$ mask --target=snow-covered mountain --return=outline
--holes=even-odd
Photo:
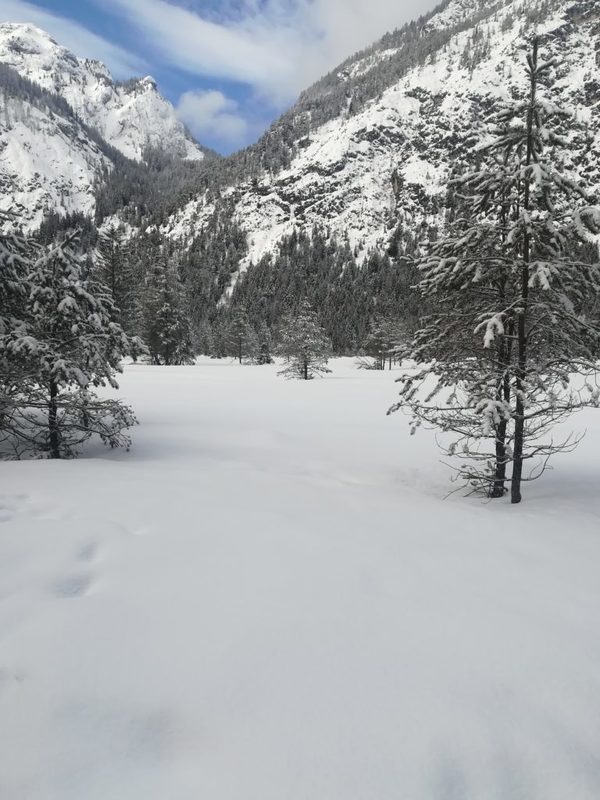
[[[25,229],[37,228],[50,211],[63,215],[76,212],[93,213],[95,204],[94,187],[97,181],[107,174],[113,167],[110,148],[81,123],[66,103],[22,78],[15,72],[0,63],[1,112],[0,117],[0,210],[13,212],[12,221],[3,217],[2,226],[10,228],[14,223]]]
[[[525,49],[532,32],[541,33],[543,58],[555,56],[562,60],[556,90],[563,105],[577,106],[590,123],[593,136],[579,166],[600,189],[600,2],[591,0],[447,0],[432,15],[387,36],[372,48],[355,56],[302,95],[299,101],[252,150],[214,167],[220,170],[230,167],[222,193],[234,202],[235,216],[248,233],[250,249],[247,261],[257,261],[263,254],[273,251],[282,237],[296,229],[310,230],[314,225],[324,226],[341,238],[347,237],[359,253],[387,247],[392,231],[403,225],[414,229],[422,222],[439,220],[449,174],[494,102],[525,82]],[[208,203],[203,193],[175,214],[166,230],[175,238],[190,236],[214,206],[214,194]]]
[[[140,160],[147,145],[161,148],[179,157],[189,159],[203,159],[203,149],[195,142],[177,117],[173,106],[159,94],[154,80],[150,77],[119,83],[114,82],[108,70],[100,61],[79,58],[56,42],[45,32],[30,24],[0,23],[0,61],[14,68],[19,74],[53,93],[63,97],[86,124],[96,129],[106,141],[129,158]]]
[[[176,116],[174,109],[159,93],[151,77],[115,84],[104,64],[78,58],[55,42],[49,35],[32,25],[5,23],[0,26],[0,210],[11,210],[17,223],[25,229],[37,228],[49,211],[64,214],[79,212],[94,213],[96,186],[107,177],[117,164],[129,159],[141,161],[146,146],[158,148],[170,156],[196,163],[204,160],[205,152],[191,137]]]

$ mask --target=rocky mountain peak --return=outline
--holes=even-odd
[[[147,146],[157,147],[181,158],[198,160],[204,157],[203,150],[191,137],[177,117],[173,106],[159,94],[155,80],[150,76],[123,82],[115,82],[106,66],[99,61],[80,58],[58,43],[46,32],[30,24],[5,23],[0,25],[0,61],[15,69],[19,74],[47,90],[64,98],[86,124],[98,130],[105,140],[130,158],[140,161]]]

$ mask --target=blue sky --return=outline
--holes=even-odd
[[[32,21],[81,56],[97,58],[107,63],[116,78],[150,74],[157,80],[162,93],[175,105],[181,118],[202,143],[226,154],[256,140],[273,119],[293,103],[299,92],[355,52],[381,37],[384,33],[433,8],[440,0],[0,0],[0,21]]]

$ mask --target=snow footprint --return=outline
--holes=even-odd
[[[70,515],[68,511],[56,507],[52,505],[35,500],[27,494],[19,494],[17,495],[0,495],[0,524],[8,522],[19,516],[24,516],[31,519],[43,521],[45,520],[58,521],[69,519]]]
[[[73,570],[54,581],[51,587],[51,593],[56,597],[62,599],[71,599],[81,597],[87,594],[91,587],[94,575],[91,570],[85,568],[85,565],[90,565],[96,558],[100,549],[98,543],[92,540],[80,545],[74,552],[74,560],[78,566],[74,565]]]
[[[98,546],[96,542],[91,542],[86,544],[79,548],[76,555],[77,560],[81,562],[88,563],[94,560],[98,552]]]
[[[52,587],[52,592],[54,596],[60,599],[71,599],[84,596],[90,589],[92,582],[92,575],[82,572],[65,576],[55,581]]]
[[[4,495],[0,497],[0,523],[9,522],[16,516],[18,512],[24,510],[28,499],[26,495]]]

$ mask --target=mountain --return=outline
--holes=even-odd
[[[37,228],[50,211],[64,215],[79,212],[93,214],[95,206],[94,185],[114,167],[113,157],[121,155],[114,151],[96,134],[81,122],[65,101],[23,78],[13,70],[0,63],[0,88],[2,100],[0,118],[0,210],[12,212],[12,221],[2,218],[3,227],[12,227],[14,223],[25,229]]]
[[[187,159],[203,159],[204,152],[177,118],[173,106],[159,94],[155,81],[150,77],[135,79],[122,83],[114,82],[108,70],[100,61],[79,58],[53,40],[48,34],[32,25],[6,23],[0,25],[0,61],[15,69],[18,73],[52,93],[64,98],[81,119],[89,126],[95,128],[106,141],[130,159],[141,160],[146,147],[150,146],[163,149],[173,155]]]
[[[221,195],[202,190],[176,213],[164,230],[176,239],[185,240],[223,201],[232,206],[234,217],[247,232],[249,249],[241,269],[276,251],[283,237],[321,225],[340,240],[347,240],[361,261],[372,251],[386,252],[392,238],[405,230],[416,231],[421,224],[442,224],[447,186],[451,171],[464,157],[491,106],[499,99],[524,90],[526,42],[535,30],[541,35],[544,58],[558,57],[562,62],[556,88],[558,101],[566,107],[577,105],[590,124],[592,142],[579,161],[579,172],[600,189],[600,6],[596,0],[448,0],[430,15],[385,36],[379,43],[348,60],[308,90],[254,147],[213,166],[213,174],[206,177],[207,187],[222,184]]]
[[[159,94],[152,78],[115,83],[104,65],[96,61],[79,59],[32,24],[0,24],[0,88],[2,100],[0,111],[0,210],[11,211],[18,225],[27,229],[35,229],[50,212],[66,215],[75,213],[94,214],[98,189],[116,172],[143,176],[146,183],[151,183],[152,167],[142,161],[145,153],[152,152],[152,163],[159,151],[172,167],[191,174],[211,154],[195,142],[177,119],[173,107]],[[12,224],[5,220],[4,227]]]
[[[355,352],[375,317],[416,317],[417,301],[410,290],[415,277],[396,255],[414,252],[430,234],[443,228],[448,211],[451,175],[473,163],[473,151],[490,113],[503,98],[523,96],[527,89],[526,54],[533,33],[540,35],[542,58],[560,60],[552,98],[587,122],[589,136],[569,140],[572,177],[600,192],[600,7],[597,0],[447,0],[431,13],[383,37],[379,42],[350,58],[303,93],[295,104],[252,146],[226,159],[203,157],[149,79],[115,85],[103,65],[78,59],[32,26],[0,26],[0,84],[5,100],[5,114],[0,116],[0,181],[4,190],[0,210],[20,202],[18,221],[33,227],[50,210],[95,212],[98,223],[117,214],[129,225],[139,266],[168,255],[184,284],[194,325],[198,329],[208,321],[211,337],[229,308],[245,305],[254,325],[276,326],[285,310],[306,296],[314,304],[338,352]],[[145,143],[159,147],[144,152]]]

